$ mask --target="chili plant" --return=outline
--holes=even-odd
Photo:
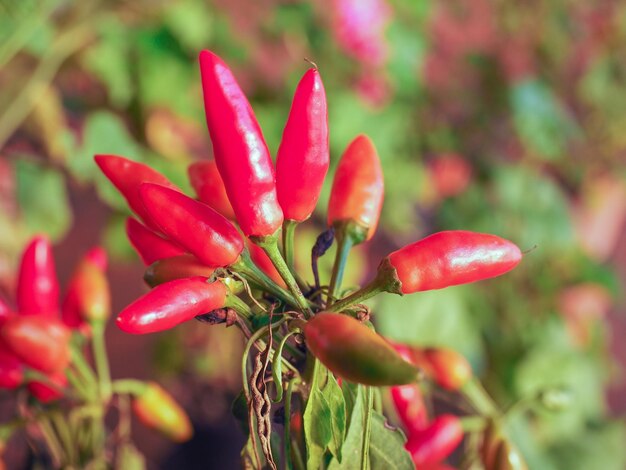
[[[56,468],[133,469],[143,468],[143,457],[131,441],[131,412],[135,414],[140,421],[177,442],[189,439],[192,434],[190,419],[173,398],[156,383],[130,379],[112,380],[109,369],[104,333],[111,312],[109,287],[106,276],[107,254],[97,246],[86,253],[76,267],[62,300],[50,243],[46,236],[40,235],[32,239],[22,257],[18,279],[15,309],[0,299],[0,388],[16,391],[18,401],[17,416],[9,422],[0,424],[0,437],[4,443],[18,429],[25,427],[31,440],[43,442],[46,452],[37,456],[42,463],[49,462]],[[105,424],[105,418],[112,409],[117,409],[118,425],[110,431]]]
[[[481,463],[486,470],[521,469],[526,465],[507,436],[505,413],[501,412],[472,375],[471,366],[455,351],[432,348],[422,350],[392,343],[376,333],[371,320],[373,313],[363,302],[383,292],[402,295],[477,281],[505,274],[520,262],[523,254],[514,243],[494,235],[462,231],[439,232],[396,251],[381,260],[376,277],[359,290],[342,288],[342,275],[352,246],[372,239],[378,223],[384,196],[383,173],[374,143],[365,135],[354,138],[341,158],[334,178],[328,211],[328,230],[321,234],[311,251],[313,282],[295,268],[296,228],[313,213],[329,164],[326,98],[318,69],[308,70],[298,85],[278,153],[276,173],[256,115],[227,65],[215,54],[205,50],[199,55],[207,123],[214,150],[214,163],[202,162],[190,166],[190,179],[199,199],[188,196],[151,169],[123,157],[107,155],[95,156],[99,166],[127,200],[136,217],[128,221],[128,236],[147,266],[146,279],[153,289],[120,312],[116,321],[121,330],[135,334],[163,331],[194,318],[208,325],[223,324],[240,329],[246,342],[241,364],[243,388],[232,409],[247,430],[248,440],[241,454],[243,468],[327,469],[446,468],[443,462],[464,439],[467,444],[463,459],[469,465]],[[330,285],[321,285],[316,263],[336,239],[338,245]],[[432,396],[448,396],[456,413],[433,414]],[[396,428],[388,423],[383,409],[395,416]]]

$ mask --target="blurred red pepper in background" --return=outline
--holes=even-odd
[[[52,250],[49,239],[46,235],[37,235],[27,246],[22,256],[17,287],[17,309],[20,315],[42,315],[55,316],[59,311],[59,287]]]

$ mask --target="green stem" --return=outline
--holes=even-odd
[[[230,268],[254,284],[255,284],[284,302],[291,305],[298,305],[289,292],[279,286],[253,263],[247,250],[244,250],[237,261],[230,266]]]
[[[47,418],[40,418],[38,422],[40,430],[46,442],[52,458],[55,467],[60,469],[63,462],[63,449],[55,434],[54,430],[51,425]]]
[[[337,247],[335,261],[332,272],[327,298],[327,308],[335,302],[337,293],[340,289],[349,253],[354,244],[351,235],[337,231]]]
[[[496,416],[500,414],[498,408],[493,400],[482,386],[482,384],[476,379],[474,378],[466,383],[461,390],[473,405],[480,415],[487,416]]]
[[[285,466],[287,470],[293,470],[293,464],[291,456],[291,439],[292,439],[290,426],[291,420],[291,403],[293,392],[293,388],[296,382],[299,382],[299,379],[295,378],[289,382],[285,398],[284,413],[285,417],[284,430],[284,439],[283,439],[285,459]]]
[[[101,400],[105,403],[110,399],[111,393],[111,385],[110,368],[106,349],[105,338],[105,332],[106,322],[92,322],[92,334],[93,332],[92,342],[93,354],[97,372]]]
[[[369,448],[371,436],[371,419],[373,404],[373,388],[367,385],[365,388],[366,397],[365,410],[365,416],[364,431],[361,452],[361,469],[366,470],[370,469],[370,465]]]
[[[312,312],[309,306],[309,302],[303,295],[297,283],[279,251],[276,234],[271,236],[263,237],[252,237],[251,240],[263,249],[266,253],[287,285],[293,296],[298,306],[304,314],[308,317],[312,316]]]
[[[461,423],[464,433],[469,433],[481,431],[485,428],[486,424],[485,417],[481,416],[467,416],[460,418]]]
[[[60,444],[63,446],[67,459],[67,463],[70,465],[76,463],[76,450],[74,446],[74,440],[67,423],[60,413],[54,413],[50,415],[52,427],[56,429]]]
[[[67,376],[68,381],[72,387],[83,400],[88,401],[90,398],[90,392],[89,388],[85,385],[73,370],[68,367],[65,372],[66,378]]]
[[[115,380],[112,384],[112,392],[116,394],[123,395],[121,394],[128,395],[138,396],[144,393],[147,387],[146,383],[135,379],[123,379],[119,380]]]
[[[96,398],[93,395],[94,389],[98,384],[96,376],[91,368],[82,355],[80,351],[73,347],[71,352],[72,356],[72,362],[78,371],[85,383],[89,390],[91,399]]]
[[[288,267],[293,274],[294,270],[294,250],[295,230],[298,224],[295,220],[285,220],[283,224],[282,237],[284,258],[286,263]]]
[[[359,304],[376,295],[386,290],[383,284],[379,282],[378,277],[376,279],[361,289],[355,292],[347,297],[340,300],[328,307],[326,311],[335,312],[340,312],[356,304]]]
[[[253,313],[249,306],[235,295],[229,294],[227,298],[225,306],[233,309],[242,316],[244,320],[249,321],[253,315]]]

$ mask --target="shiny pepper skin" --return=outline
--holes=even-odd
[[[315,208],[329,165],[328,123],[326,98],[323,84],[317,69],[310,69],[305,73],[297,87],[288,119],[284,129],[276,160],[276,182],[278,199],[285,218],[301,222],[309,218]]]
[[[389,389],[394,407],[402,424],[408,435],[421,431],[427,427],[429,421],[428,414],[420,387],[416,384],[408,384],[406,385],[394,386]]]
[[[179,189],[163,175],[145,164],[130,160],[123,157],[112,155],[97,155],[93,158],[105,175],[124,197],[132,211],[136,214],[151,228],[156,228],[145,209],[139,195],[139,187],[142,183],[147,182],[157,184],[176,190]]]
[[[29,244],[22,255],[17,287],[17,307],[20,315],[46,315],[53,316],[58,314],[59,308],[59,287],[52,250],[49,240],[46,235],[37,235]]]
[[[178,246],[162,237],[133,218],[128,218],[126,224],[126,230],[127,236],[131,244],[139,255],[145,265],[150,265],[161,259],[182,255],[185,251]]]
[[[28,390],[32,396],[42,403],[49,403],[63,397],[64,395],[63,389],[67,386],[67,379],[63,371],[50,374],[47,376],[48,380],[57,386],[58,388],[54,388],[47,383],[36,381],[29,382],[27,386]]]
[[[222,267],[230,265],[236,261],[244,247],[242,237],[233,224],[206,204],[195,200],[181,193],[162,186],[151,184],[142,184],[140,193],[146,209],[152,219],[158,226],[163,233],[197,257],[200,261],[210,267]]]
[[[345,221],[350,221],[355,223],[366,230],[365,241],[371,239],[377,227],[382,207],[384,195],[384,183],[382,170],[379,158],[373,143],[366,135],[360,135],[351,142],[342,156],[336,171],[333,182],[328,209],[328,226]]]
[[[196,258],[192,255],[188,254],[181,255],[162,259],[150,265],[144,274],[144,280],[149,286],[153,287],[173,280],[198,276],[206,278],[210,277],[215,270],[203,264]]]
[[[215,160],[240,227],[246,236],[262,237],[272,235],[282,226],[283,214],[277,199],[274,169],[267,145],[249,102],[240,88],[231,70],[216,54],[206,50],[201,52],[199,57],[207,125],[212,141]]]
[[[463,429],[460,420],[455,415],[444,414],[435,418],[427,428],[409,435],[408,440],[405,445],[406,450],[410,453],[416,468],[429,468],[440,463],[450,455],[462,441],[463,437]]]
[[[8,348],[12,352],[27,365],[45,373],[51,373],[63,370],[70,362],[70,343],[71,332],[59,319],[52,317],[30,316],[14,316],[7,320],[0,333],[2,339]]]
[[[286,289],[286,284],[280,274],[263,249],[248,240],[247,245],[252,260],[258,268],[266,274],[273,282]]]
[[[494,235],[465,231],[445,231],[436,233],[392,253],[386,259],[395,270],[395,275],[401,283],[400,292],[404,294],[443,288],[477,281],[501,275],[513,269],[521,260],[522,254],[519,248],[511,242]]]
[[[160,432],[170,439],[175,442],[183,442],[189,440],[193,434],[192,426],[188,416],[185,412],[169,393],[164,390],[161,386],[154,382],[147,382],[145,391],[134,399],[132,403],[132,408],[134,413],[141,422],[145,425]]]
[[[193,278],[178,279],[160,285],[135,301],[121,311],[116,321],[119,328],[127,333],[138,334],[152,333],[167,330],[198,315],[206,313],[216,309],[224,307],[227,295],[227,288],[220,282],[207,283],[205,277],[191,277]]]
[[[378,386],[407,384],[417,380],[417,369],[400,357],[384,339],[362,323],[350,316],[336,313],[318,313],[304,325],[304,332],[307,346],[313,354],[332,372],[345,380],[368,385]]]
[[[214,160],[196,162],[188,167],[188,174],[190,182],[196,193],[199,200],[208,205],[222,215],[230,220],[236,220],[235,214],[225,189],[224,183]]]

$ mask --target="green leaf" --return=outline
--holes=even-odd
[[[212,25],[212,17],[210,12],[204,2],[196,0],[184,0],[172,4],[168,7],[163,17],[165,23],[180,42],[186,49],[195,53],[210,43],[211,37],[213,32]]]
[[[376,411],[372,411],[371,435],[370,448],[371,469],[413,470],[416,469],[409,454],[404,447],[406,439],[403,433],[398,429],[393,430],[386,426],[386,418]]]
[[[35,162],[22,159],[17,159],[15,165],[15,172],[17,183],[17,196],[21,210],[21,215],[26,228],[30,233],[45,232],[54,240],[58,240],[66,233],[70,226],[72,217],[63,174],[56,169],[47,167]]]
[[[272,372],[273,380],[275,385],[276,393],[276,397],[272,401],[275,403],[282,401],[283,394],[282,373],[282,352],[286,343],[289,338],[295,332],[291,332],[284,337],[280,342],[278,347],[275,351],[272,363]]]
[[[123,443],[118,446],[116,461],[116,468],[131,470],[144,470],[146,467],[145,457],[139,452],[133,444],[129,443]]]
[[[311,392],[307,402],[303,418],[304,422],[304,430],[307,449],[307,468],[320,468],[327,450],[341,461],[341,449],[345,435],[345,427],[346,415],[344,398],[340,387],[331,373],[317,361],[311,388]]]

